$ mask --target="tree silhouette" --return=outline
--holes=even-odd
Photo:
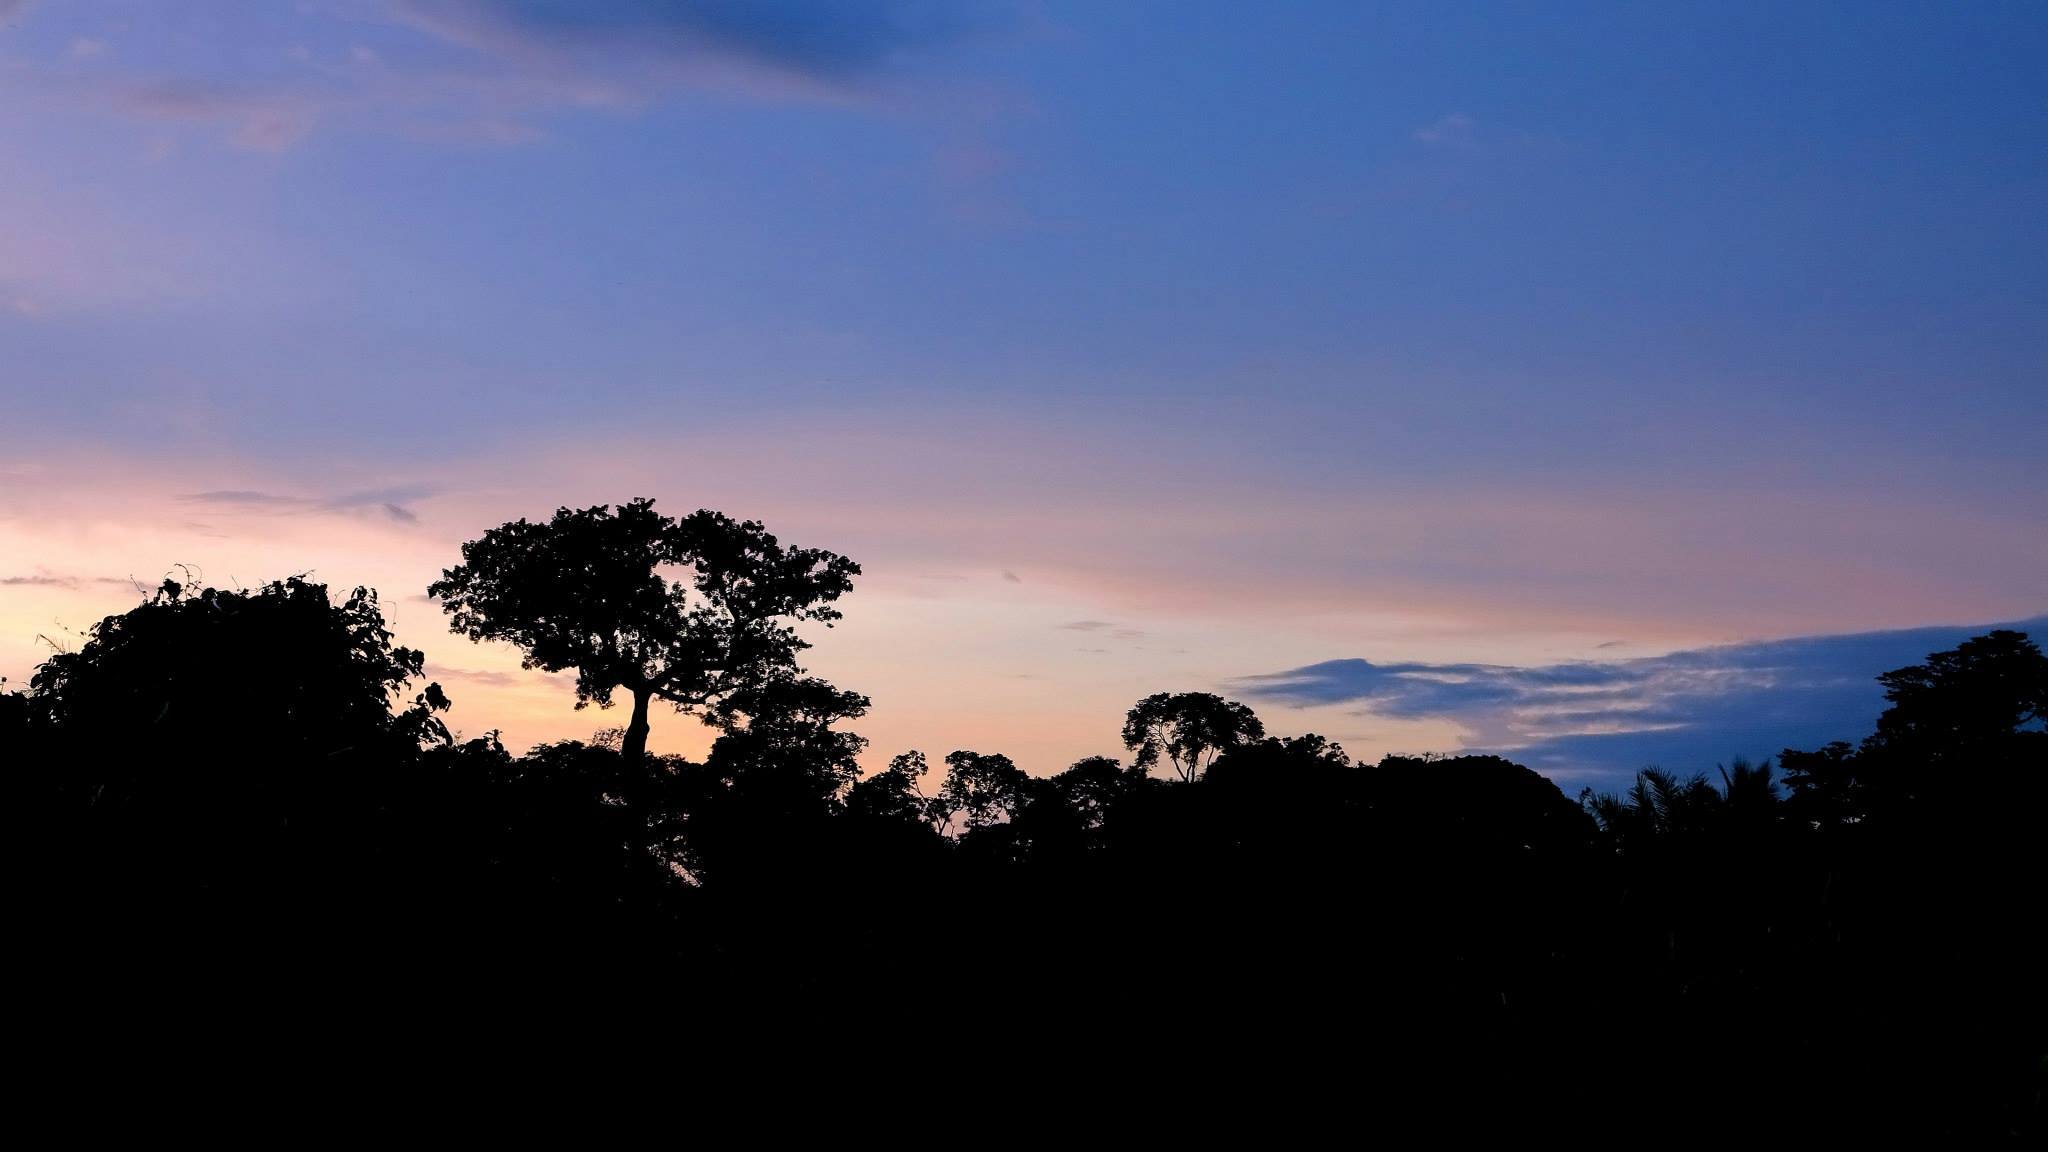
[[[1929,656],[1925,662],[1880,675],[1890,705],[1859,747],[1836,741],[1817,751],[1788,750],[1780,757],[1798,817],[1819,827],[1855,826],[1874,820],[1888,825],[1965,818],[1958,808],[1975,808],[1985,820],[2030,812],[2048,785],[2048,665],[2048,657],[2023,633],[2000,629]],[[1986,808],[1979,799],[1989,792],[2008,796],[2010,804]]]
[[[428,590],[450,616],[450,628],[476,640],[505,639],[522,649],[524,666],[552,671],[576,669],[577,706],[610,707],[617,689],[631,696],[632,712],[620,749],[630,762],[645,756],[650,701],[660,698],[682,712],[697,711],[776,676],[796,673],[796,655],[807,646],[793,626],[808,620],[830,625],[841,616],[832,603],[850,589],[859,565],[827,551],[784,547],[758,523],[703,510],[677,521],[656,512],[650,499],[558,512],[548,523],[510,522],[463,546],[463,563],[448,569]]]
[[[1048,780],[1054,793],[1075,816],[1084,831],[1091,833],[1102,827],[1116,806],[1143,788],[1149,778],[1143,768],[1125,768],[1115,758],[1096,756],[1084,758]]]
[[[1713,819],[1722,799],[1700,772],[1684,778],[1655,766],[1638,771],[1630,788],[1621,795],[1583,791],[1580,806],[1614,842],[1618,851],[1625,852],[1662,838],[1696,835]],[[1750,770],[1745,763],[1737,766],[1749,788]]]
[[[870,703],[866,697],[836,688],[819,678],[780,675],[733,692],[718,701],[710,715],[724,731],[714,743],[705,765],[730,787],[764,801],[772,796],[776,805],[790,812],[807,809],[819,813],[838,803],[841,795],[858,777],[858,758],[868,741],[834,725],[864,716]]]
[[[945,757],[948,770],[937,794],[941,809],[949,821],[957,819],[969,830],[992,827],[1016,816],[1030,797],[1032,779],[1006,756],[958,750]]]
[[[845,803],[849,812],[861,818],[878,821],[928,825],[941,831],[950,814],[935,807],[940,798],[925,796],[920,784],[930,768],[923,752],[913,750],[895,756],[884,770],[857,781],[848,790]]]
[[[449,706],[438,685],[427,684],[408,709],[394,716],[390,705],[410,681],[422,675],[424,657],[418,650],[393,645],[374,591],[361,587],[337,605],[324,586],[297,576],[247,591],[187,587],[168,579],[138,608],[99,621],[78,651],[54,653],[31,678],[31,700],[50,723],[110,740],[146,740],[160,747],[192,739],[230,748],[287,739],[323,755],[336,754],[382,736],[404,733],[417,740],[445,738],[435,714]]]
[[[302,933],[344,935],[339,922],[368,906],[362,921],[387,927],[400,895],[419,880],[405,831],[420,800],[411,771],[426,745],[447,746],[439,714],[449,706],[437,684],[420,685],[423,654],[394,644],[373,592],[359,588],[338,603],[321,584],[297,577],[246,590],[191,587],[168,580],[144,603],[96,623],[76,651],[54,653],[34,675],[29,693],[0,711],[16,730],[0,735],[0,761],[7,765],[9,844],[31,862],[23,884],[41,904],[42,931],[28,933],[82,965],[141,954],[167,967],[181,955],[276,947]]]
[[[1810,829],[1820,831],[1837,830],[1861,821],[1865,810],[1855,747],[1846,741],[1834,741],[1815,751],[1787,749],[1779,757],[1789,795],[1788,802],[1792,817]]]
[[[1163,753],[1183,782],[1194,782],[1220,752],[1263,737],[1263,726],[1251,709],[1208,692],[1158,693],[1142,699],[1128,711],[1122,733],[1124,745],[1136,753],[1136,764],[1147,771],[1156,766]]]
[[[1878,677],[1892,706],[1881,716],[1872,742],[1881,746],[1923,746],[1966,752],[1988,741],[2001,741],[2048,718],[2048,658],[2025,634],[2009,630],[1999,630],[1965,641],[1955,649],[1930,655],[1925,663],[1888,672]]]

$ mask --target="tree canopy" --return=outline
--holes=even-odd
[[[1122,734],[1125,746],[1136,753],[1136,765],[1147,770],[1155,767],[1163,754],[1176,774],[1184,781],[1193,782],[1220,752],[1263,737],[1263,726],[1251,709],[1208,692],[1157,693],[1141,700],[1128,711]]]
[[[514,520],[462,546],[463,562],[446,570],[427,592],[442,603],[452,630],[476,640],[506,640],[521,649],[525,666],[550,671],[576,670],[577,705],[610,706],[618,689],[631,695],[633,711],[620,748],[630,760],[645,755],[649,702],[658,698],[685,712],[702,709],[776,677],[797,673],[796,655],[809,646],[795,626],[806,621],[830,625],[841,616],[834,603],[851,588],[860,566],[829,551],[785,547],[760,524],[703,509],[679,520],[657,513],[650,498],[558,512],[546,523]]]

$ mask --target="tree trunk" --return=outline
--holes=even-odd
[[[629,765],[637,765],[644,759],[649,731],[648,712],[652,694],[650,689],[635,689],[631,721],[625,731],[620,748],[622,756]]]

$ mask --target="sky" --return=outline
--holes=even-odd
[[[1037,773],[1117,748],[1122,710],[1154,690],[1222,691],[1256,704],[1273,732],[1320,731],[1356,753],[1501,750],[1563,780],[1603,780],[1652,762],[1680,771],[1866,733],[1882,702],[1872,677],[1993,624],[2048,620],[2048,10],[2034,4],[739,3],[734,0],[318,0],[273,4],[0,0],[0,673],[18,687],[42,658],[174,571],[226,586],[307,573],[341,589],[367,583],[455,700],[454,726],[522,746],[623,722],[573,708],[570,686],[448,632],[423,591],[467,539],[502,521],[648,495],[673,514],[711,506],[863,563],[843,624],[817,636],[810,667],[873,698],[872,752],[1004,751]],[[656,717],[654,748],[693,753],[707,742],[694,720]]]

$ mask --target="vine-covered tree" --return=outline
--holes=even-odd
[[[297,576],[252,590],[195,588],[167,579],[150,598],[130,611],[100,620],[77,651],[54,653],[32,678],[30,703],[49,724],[93,737],[102,748],[142,742],[161,752],[185,749],[203,760],[253,748],[278,757],[288,749],[329,758],[395,736],[413,745],[446,737],[435,714],[449,706],[438,684],[427,684],[406,709],[394,713],[393,704],[423,672],[424,658],[418,650],[394,645],[374,591],[361,587],[337,605],[324,586]]]
[[[524,667],[576,672],[577,706],[609,707],[620,689],[631,697],[632,713],[619,749],[630,762],[645,757],[650,702],[663,699],[681,712],[697,712],[778,677],[798,673],[797,654],[808,646],[794,626],[808,620],[829,625],[841,616],[833,603],[850,588],[860,566],[829,551],[785,547],[761,525],[703,509],[679,520],[657,513],[650,498],[613,506],[560,510],[547,523],[509,522],[462,546],[463,560],[427,590],[450,616],[450,629],[477,639],[507,640],[522,649]]]
[[[447,746],[440,715],[450,703],[437,684],[421,683],[422,653],[394,643],[373,591],[362,588],[337,601],[324,585],[295,577],[249,589],[197,587],[168,580],[138,606],[99,621],[75,650],[55,653],[36,671],[29,692],[0,711],[13,730],[0,735],[10,817],[9,843],[34,863],[24,881],[49,917],[33,939],[63,940],[73,956],[126,955],[141,935],[164,956],[209,933],[246,939],[308,922],[335,893],[371,891],[402,866],[393,842],[422,807],[412,766],[425,746]],[[182,893],[155,903],[146,892]]]

